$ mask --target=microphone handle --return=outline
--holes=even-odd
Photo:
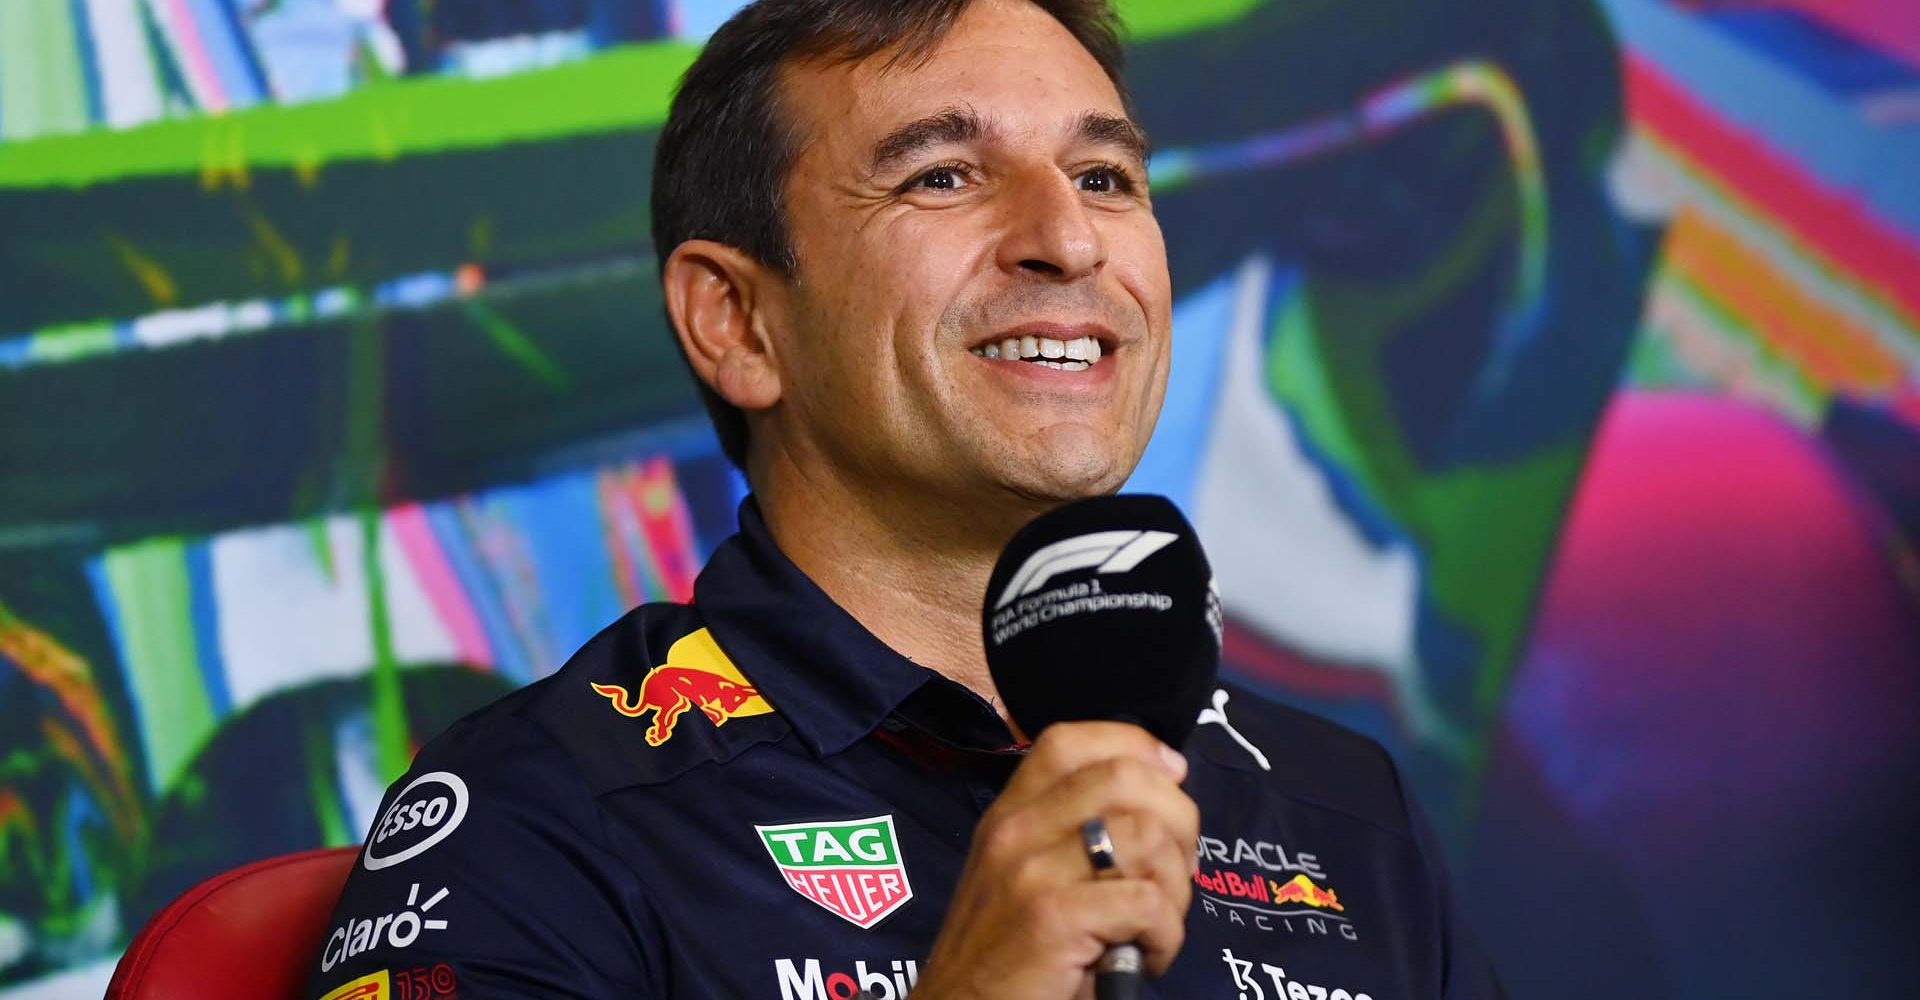
[[[1142,956],[1137,944],[1128,943],[1109,946],[1095,965],[1095,1000],[1139,1000],[1142,996]]]
[[[1095,1000],[1139,1000],[1143,995],[1142,955],[1136,943],[1109,945],[1095,966]],[[1148,728],[1142,719],[1131,713],[1119,712],[1110,716],[1110,720]]]

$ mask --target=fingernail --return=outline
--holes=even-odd
[[[1181,753],[1166,745],[1159,745],[1159,751],[1163,765],[1170,775],[1177,781],[1183,780],[1188,770],[1188,763],[1185,757]]]

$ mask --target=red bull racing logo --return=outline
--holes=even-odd
[[[1310,907],[1340,912],[1345,909],[1332,889],[1322,888],[1304,875],[1298,875],[1284,884],[1259,875],[1245,876],[1233,871],[1203,869],[1194,875],[1194,881],[1201,889],[1218,896],[1276,904],[1303,904]]]
[[[1277,843],[1237,839],[1230,845],[1225,841],[1202,836],[1196,853],[1199,863],[1193,876],[1200,911],[1219,921],[1260,931],[1330,936],[1357,942],[1359,935],[1336,891],[1322,882],[1327,876],[1316,854],[1289,851]]]
[[[639,718],[651,711],[655,715],[644,736],[649,746],[660,746],[671,738],[683,714],[696,706],[716,727],[734,718],[771,713],[772,707],[747,680],[719,648],[707,629],[702,628],[675,642],[668,651],[667,662],[647,672],[636,695],[622,685],[592,683],[592,690],[608,699],[615,711],[628,718]]]

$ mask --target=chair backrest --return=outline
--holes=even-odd
[[[196,885],[155,915],[135,938],[116,967],[105,1000],[181,1000],[210,997],[243,997],[261,1000],[296,1000],[318,958],[329,917],[358,853],[357,846],[314,850],[269,858],[218,874]]]

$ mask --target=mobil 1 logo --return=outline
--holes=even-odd
[[[774,961],[782,1000],[903,1000],[917,984],[918,962],[912,959],[873,962],[871,966],[864,960],[854,962],[851,970],[825,967],[820,959],[806,958],[799,962],[785,957]]]
[[[362,855],[362,863],[367,870],[375,871],[399,864],[423,853],[453,833],[466,815],[469,803],[468,790],[463,780],[450,772],[436,771],[420,775],[401,790],[373,827]]]

